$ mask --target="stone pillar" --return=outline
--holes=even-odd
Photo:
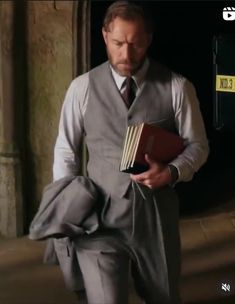
[[[74,77],[78,75],[86,72],[90,70],[90,54],[91,50],[90,49],[91,44],[90,21],[91,1],[85,0],[75,2],[74,9],[73,24],[75,25],[74,30],[74,42],[73,49],[74,53],[73,55]],[[87,169],[88,153],[86,144],[84,139],[83,139],[81,151],[82,159],[82,164],[79,174],[87,176]]]
[[[15,24],[14,17],[15,1],[1,1],[0,6],[0,235],[11,237],[19,236],[23,234],[23,216],[22,212],[23,208],[22,189],[21,164],[17,140],[17,137],[20,127],[18,123],[19,121],[17,117],[18,106],[15,105],[19,102],[17,95],[15,80],[15,55],[14,32]]]

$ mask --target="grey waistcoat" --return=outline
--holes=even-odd
[[[112,76],[110,67],[108,61],[90,71],[89,76],[89,92],[87,108],[84,118],[84,126],[87,146],[89,154],[88,169],[88,174],[97,185],[101,186],[104,191],[108,193],[112,193],[121,197],[125,194],[130,183],[130,179],[129,174],[120,172],[119,168],[123,145],[124,136],[128,125],[136,124],[144,122],[161,126],[175,132],[174,114],[172,106],[171,85],[171,75],[170,70],[151,60],[144,84],[129,110],[126,107]]]

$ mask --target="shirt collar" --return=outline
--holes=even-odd
[[[150,59],[146,58],[142,66],[137,72],[136,74],[132,75],[132,77],[134,80],[136,84],[138,89],[139,89],[144,81],[145,76],[148,68],[149,66],[149,60]],[[117,73],[113,68],[110,64],[112,75],[117,86],[119,90],[121,90],[122,85],[126,78],[125,76],[122,76]]]

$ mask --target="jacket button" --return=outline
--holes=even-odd
[[[128,115],[128,118],[129,120],[132,119],[132,115]]]

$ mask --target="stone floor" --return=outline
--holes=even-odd
[[[182,268],[182,277],[181,292],[184,303],[219,303],[224,304],[235,303],[235,200],[220,207],[200,215],[182,219],[180,225],[182,244],[182,255],[183,259]],[[230,286],[230,291],[228,290]]]
[[[180,226],[182,245],[182,272],[181,291],[183,302],[186,304],[192,303],[197,304],[235,304],[235,200],[218,208],[202,214],[181,218]],[[42,258],[45,242],[36,242],[30,241],[26,236],[18,239],[0,239],[0,304],[75,304],[77,301],[74,295],[65,289],[62,276],[57,266],[42,265]],[[130,294],[130,304],[139,304],[140,302],[133,290]],[[82,296],[78,303],[83,304],[85,303]]]

